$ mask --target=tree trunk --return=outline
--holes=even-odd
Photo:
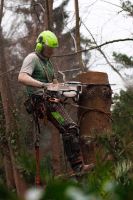
[[[52,147],[52,159],[54,174],[56,176],[60,174],[61,172],[61,147],[60,134],[58,130],[53,126],[51,126],[52,136],[51,147],[52,145],[51,149]]]
[[[61,155],[61,151],[60,134],[59,132],[55,127],[51,126],[52,135],[52,139],[51,143],[52,145],[52,159],[54,172],[55,176],[60,174],[61,172],[61,161],[60,157]],[[46,29],[47,29],[52,31],[53,27],[53,18],[52,20],[53,12],[53,0],[47,0],[45,1],[46,15],[45,17],[46,21]]]
[[[80,51],[81,50],[80,39],[80,27],[79,22],[80,24],[79,9],[79,5],[78,0],[75,0],[75,7],[76,21],[75,33],[76,39],[76,44],[77,48],[76,51]],[[79,53],[77,56],[79,61],[79,65],[82,71],[84,71],[84,69],[82,57],[82,53]]]
[[[53,0],[46,0],[45,2],[45,6],[46,12],[45,13],[46,25],[45,25],[47,30],[52,30],[53,23],[51,22],[53,21],[52,18],[53,4]]]
[[[2,28],[0,24],[0,66],[0,72],[5,75],[3,76],[1,76],[0,79],[0,90],[1,94],[2,102],[4,113],[6,124],[6,140],[8,141],[8,145],[9,153],[7,158],[7,153],[5,153],[5,159],[4,157],[6,174],[7,179],[7,183],[13,187],[15,181],[16,190],[17,188],[17,192],[20,196],[24,196],[25,186],[24,182],[21,177],[20,179],[20,174],[16,166],[15,159],[15,155],[16,149],[13,149],[13,146],[11,145],[12,139],[16,139],[16,145],[18,145],[17,143],[18,141],[16,137],[17,135],[17,127],[13,112],[14,110],[14,106],[11,91],[10,89],[8,77],[6,72],[7,72],[5,56],[4,45],[3,41],[4,39],[2,33]],[[9,166],[10,164],[10,168],[9,170]],[[6,161],[8,160],[9,162]],[[13,180],[14,178],[14,182]]]
[[[95,163],[96,159],[97,153],[101,155],[100,159],[102,160],[105,156],[100,145],[95,145],[94,137],[102,135],[105,134],[110,134],[111,132],[111,114],[110,110],[112,99],[111,101],[111,96],[112,92],[108,81],[108,77],[106,73],[98,72],[86,72],[88,73],[84,73],[77,76],[76,79],[77,80],[83,83],[87,83],[89,85],[88,86],[84,88],[79,100],[79,105],[82,107],[79,110],[78,114],[80,126],[81,146],[85,163]]]
[[[14,188],[14,181],[13,172],[11,160],[8,146],[7,139],[5,143],[6,144],[2,144],[2,149],[4,157],[4,165],[6,177],[7,186],[10,188]],[[1,0],[0,16],[0,43],[3,42],[2,31],[1,23],[2,21],[3,14],[4,0]],[[2,73],[1,67],[2,69],[2,64],[5,65],[5,61],[3,64],[3,53],[4,55],[2,47],[0,44],[0,73]],[[2,81],[0,79],[0,93],[1,91],[2,85]],[[2,136],[6,138],[6,136],[4,135]],[[5,111],[6,113],[6,109],[5,107]]]
[[[8,188],[10,189],[14,189],[15,187],[15,183],[13,174],[13,170],[11,161],[10,152],[8,146],[8,144],[4,144],[3,146],[2,144],[3,154],[3,160],[5,172],[6,183]]]

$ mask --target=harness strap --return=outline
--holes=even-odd
[[[112,122],[113,119],[111,117],[111,113],[110,112],[106,112],[101,109],[95,108],[91,108],[86,106],[82,106],[80,105],[67,102],[64,103],[78,108],[82,108],[86,110],[87,111],[84,111],[82,115],[81,115],[78,123],[79,125],[81,121],[85,114],[86,114],[91,111],[102,113],[106,115]]]

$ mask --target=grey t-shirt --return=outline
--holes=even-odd
[[[29,54],[24,60],[21,68],[20,73],[22,72],[26,73],[30,75],[32,75],[33,72],[36,64],[37,63],[39,58],[38,57],[35,52],[33,52]]]
[[[21,68],[20,73],[26,73],[28,74],[35,79],[45,83],[52,82],[54,78],[54,69],[51,63],[48,59],[45,59],[43,60],[38,57],[35,52],[33,52],[29,54],[24,60]],[[29,86],[27,86],[27,88],[28,94],[32,94],[37,88]]]

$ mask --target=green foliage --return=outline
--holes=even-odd
[[[4,185],[0,183],[0,200],[18,200],[17,196],[12,192],[9,191],[6,187],[5,185],[4,187]]]
[[[132,191],[133,182],[131,181],[127,183],[129,184],[124,184],[115,179],[112,168],[113,165],[111,163],[107,163],[105,164],[97,165],[93,172],[89,173],[85,178],[80,179],[80,183],[72,181],[55,180],[50,184],[47,187],[43,197],[41,200],[70,200],[96,200],[94,199],[101,200],[126,200],[124,199],[132,200],[133,189]]]
[[[113,121],[113,130],[115,134],[119,137],[123,144],[123,148],[120,154],[123,154],[126,159],[126,157],[132,160],[133,156],[133,143],[132,139],[133,135],[133,108],[132,104],[133,100],[133,90],[131,89],[129,89],[126,91],[121,90],[120,92],[121,93],[114,96],[114,103],[112,115]]]
[[[25,179],[29,184],[34,185],[35,181],[36,171],[36,161],[35,157],[31,154],[30,154],[27,152],[23,152],[23,155],[22,153],[18,160],[18,163],[22,172],[23,172]],[[52,166],[50,156],[47,156],[43,159],[41,159],[40,164],[40,171],[41,181],[42,183],[46,183],[51,182],[51,181],[53,178],[52,170]]]
[[[121,153],[123,150],[123,143],[120,137],[118,136],[120,135],[114,134],[100,134],[102,135],[97,135],[95,139],[97,145],[100,145],[103,150],[103,151],[105,154],[106,155],[110,155],[114,158],[113,159],[117,160],[121,160],[123,156]]]
[[[114,97],[114,103],[112,115],[113,119],[113,128],[114,132],[122,136],[125,136],[133,134],[133,108],[132,104],[133,100],[133,90],[130,89],[126,91],[121,90],[120,93],[121,94],[116,94]]]
[[[124,160],[119,162],[115,165],[115,169],[114,171],[116,180],[118,180],[118,182],[124,185],[126,185],[130,184],[131,181],[133,177],[132,171],[133,165],[131,161],[129,160]]]
[[[130,162],[125,162],[117,164],[117,165],[111,161],[104,162],[106,163],[98,162],[97,161],[96,166],[93,171],[82,177],[79,177],[78,180],[70,178],[63,180],[65,179],[57,178],[53,179],[49,182],[47,184],[45,191],[44,191],[42,187],[42,190],[38,189],[38,192],[40,192],[40,195],[38,195],[38,199],[36,196],[36,200],[91,200],[126,200],[132,200],[133,190],[133,180],[130,176],[129,172],[132,168]],[[0,199],[3,200],[17,200],[15,196],[4,187],[0,185]],[[35,195],[34,193],[34,197],[35,199]],[[36,187],[35,192],[37,189]]]
[[[36,165],[35,160],[33,156],[27,152],[24,152],[18,159],[18,163],[22,172],[23,172],[25,178],[27,182],[32,183],[34,183],[36,170]]]
[[[104,165],[102,164],[100,160],[98,160],[95,168],[88,176],[88,180],[87,178],[88,183],[85,183],[89,185],[88,190],[88,192],[91,193],[97,194],[99,197],[99,195],[104,197],[105,195],[103,190],[103,186],[104,186],[106,182],[111,181],[113,177],[112,174],[112,162],[109,161],[104,163]]]
[[[46,189],[46,191],[43,198],[42,199],[42,200],[44,199],[59,200],[63,200],[61,199],[65,200],[69,199],[66,194],[66,190],[70,187],[74,186],[75,185],[75,186],[77,185],[72,182],[68,181],[56,180],[57,181],[53,181],[53,183],[49,184]]]
[[[46,184],[49,183],[51,183],[53,180],[53,171],[52,166],[51,159],[50,155],[49,155],[45,157],[43,161],[42,163],[41,161],[41,169],[43,170],[40,170],[44,173],[42,175],[44,178],[43,182],[44,180]]]
[[[121,63],[119,64],[125,65],[123,67],[129,68],[133,67],[133,57],[131,56],[129,57],[125,54],[124,54],[113,52],[113,56],[116,62]]]

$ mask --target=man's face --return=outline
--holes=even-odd
[[[42,53],[43,56],[49,58],[51,57],[54,51],[54,48],[48,47],[49,46],[44,46]]]

